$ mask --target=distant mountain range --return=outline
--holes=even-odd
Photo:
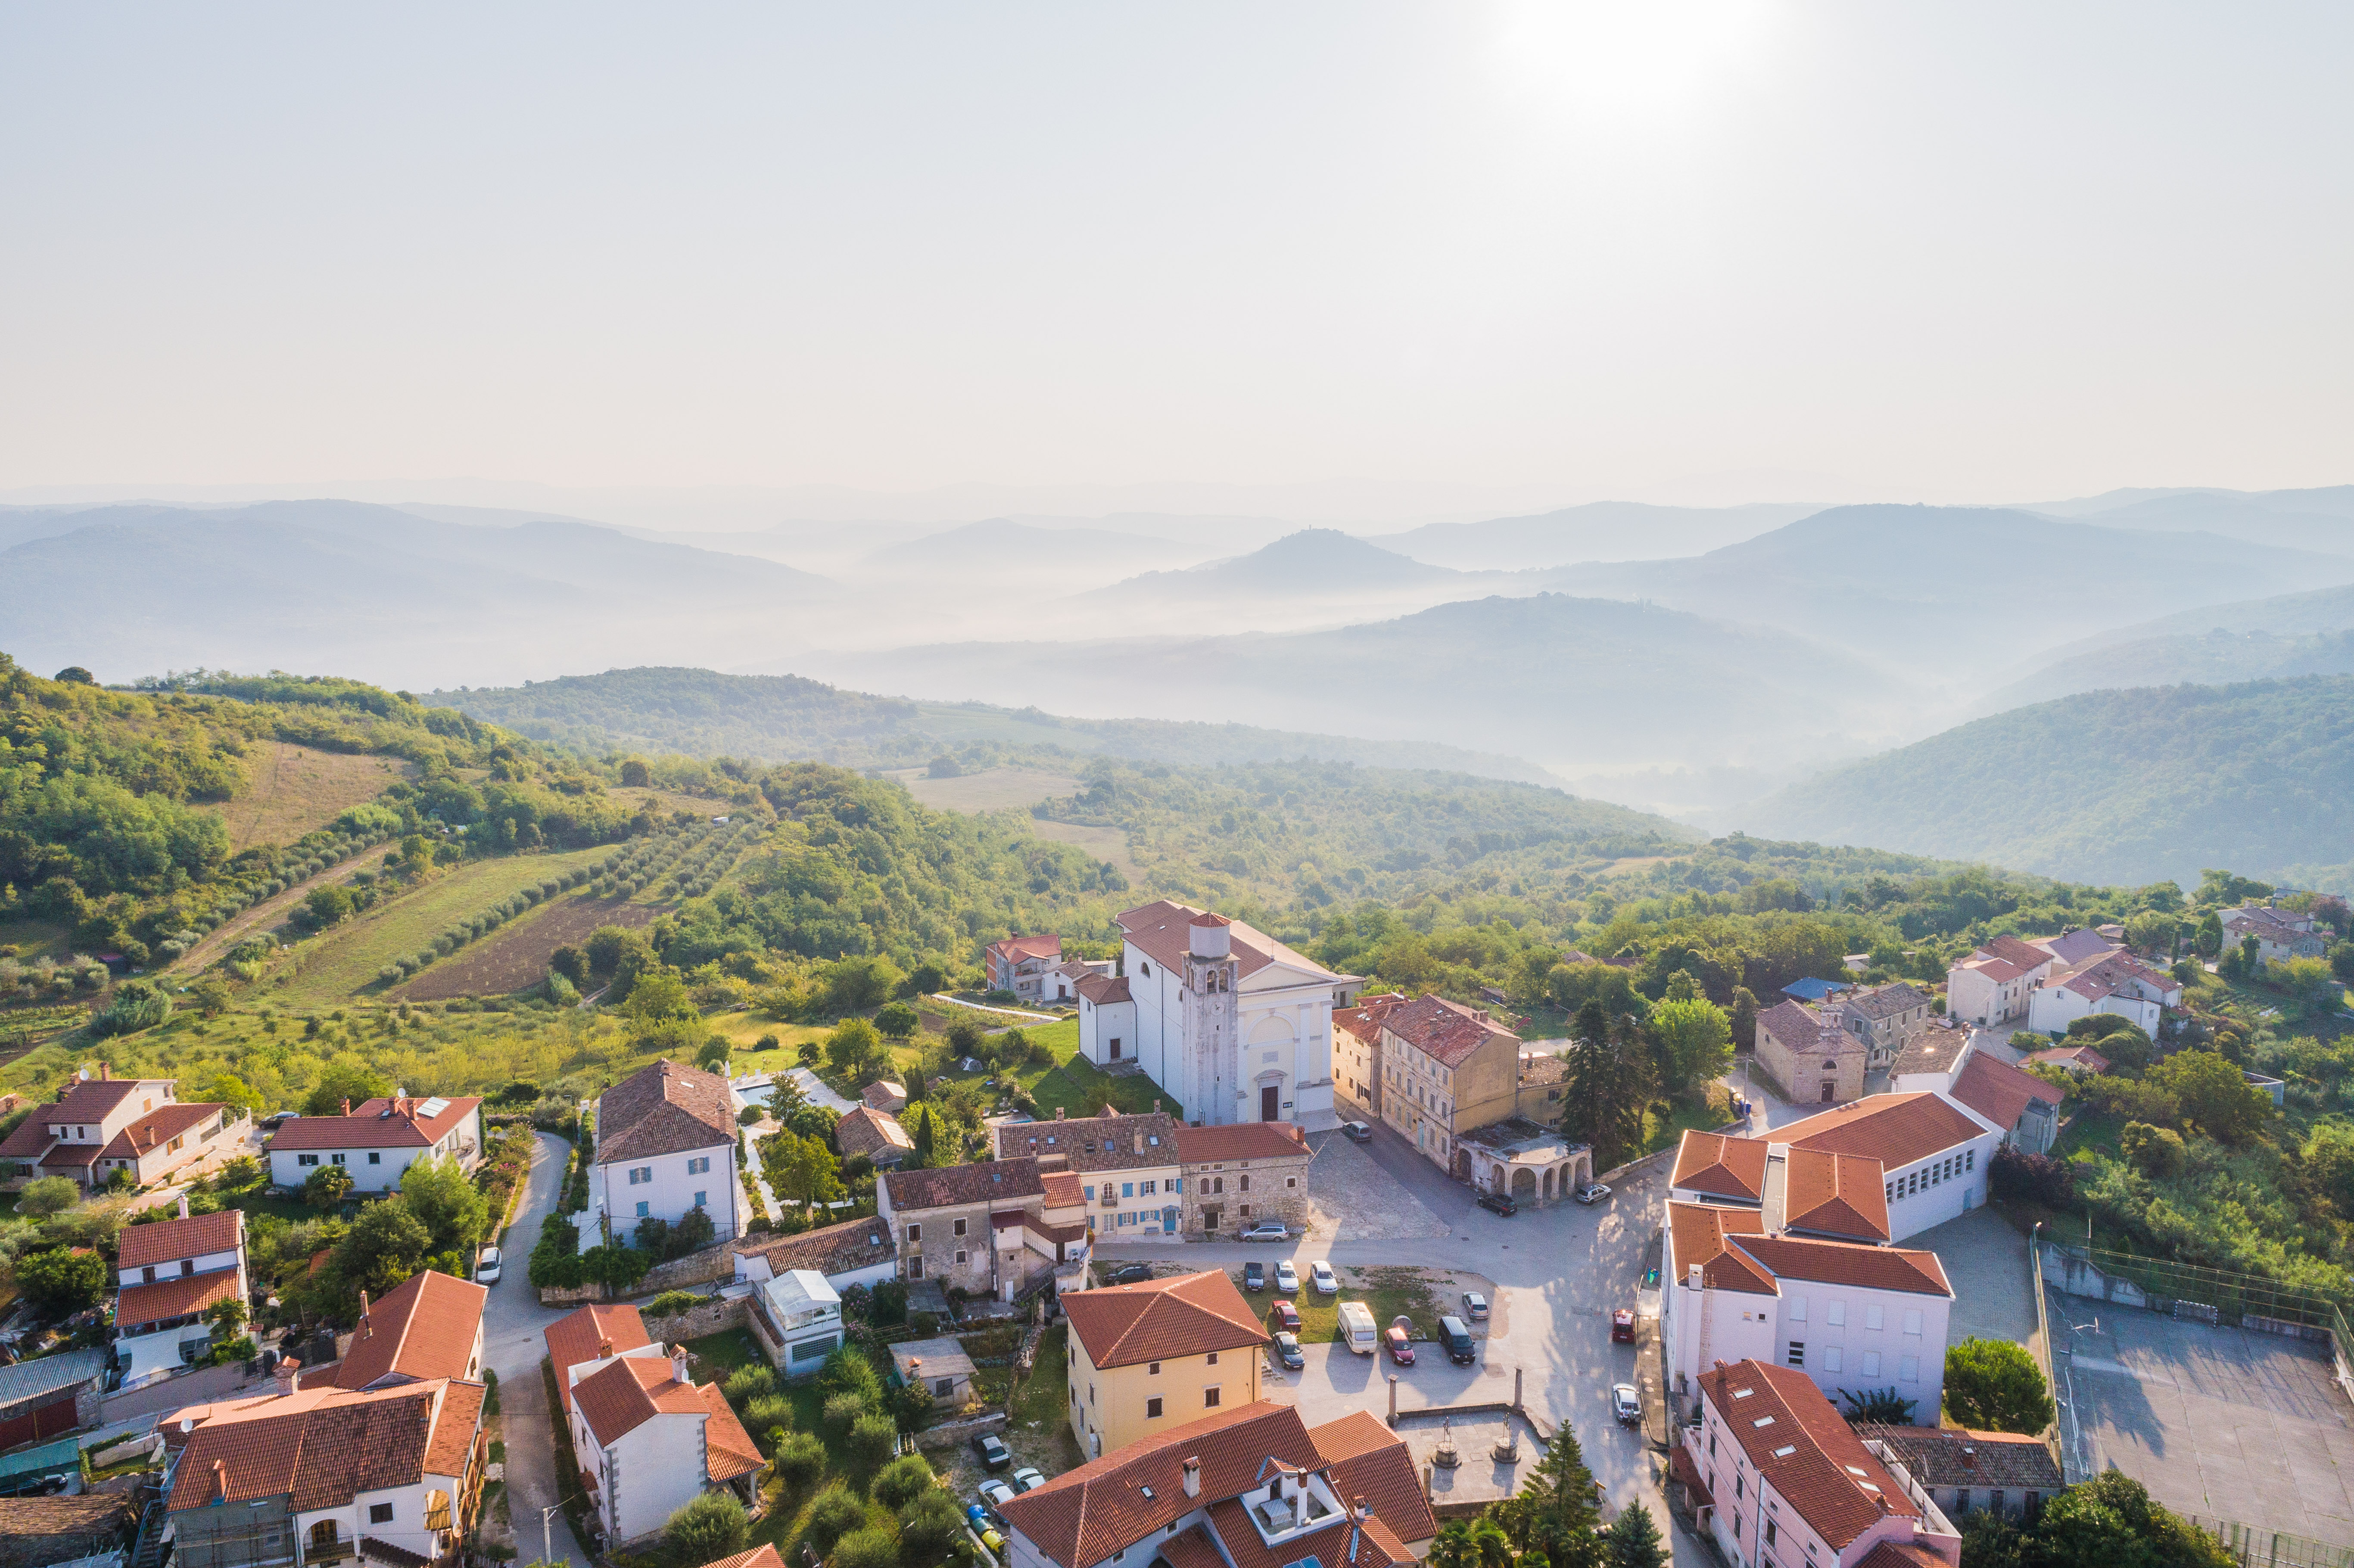
[[[1724,818],[1721,825],[1755,833],[1986,862],[2073,880],[2135,885],[2166,878],[2194,886],[2203,867],[2228,867],[2243,874],[2354,892],[2354,678],[2338,676],[2080,694],[1997,715],[1792,787]]]
[[[1402,532],[1371,536],[1372,543],[1419,561],[1465,571],[1491,571],[1557,567],[1575,563],[1649,559],[1699,554],[1752,537],[1823,510],[1821,503],[1760,503],[1718,508],[1662,506],[1627,502],[1598,502],[1541,514],[1472,522],[1431,524]]]
[[[2354,673],[2354,585],[2198,608],[2097,634],[2053,650],[2031,665],[2029,673],[1988,693],[1973,711],[1987,714],[2079,691],[2194,683],[2225,683],[2259,678]]]

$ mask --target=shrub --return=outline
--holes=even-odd
[[[792,1413],[790,1401],[781,1393],[770,1393],[755,1395],[748,1400],[742,1411],[744,1424],[748,1429],[758,1430],[790,1425]]]
[[[905,1321],[907,1318],[907,1286],[904,1281],[894,1278],[878,1282],[874,1287],[871,1298],[871,1320],[880,1326],[895,1325]]]
[[[764,1364],[752,1364],[739,1368],[727,1377],[724,1384],[724,1392],[730,1404],[740,1411],[746,1403],[756,1397],[774,1393],[775,1378],[772,1369]],[[662,1298],[658,1298],[655,1305],[659,1306]]]
[[[703,1298],[692,1292],[684,1290],[670,1290],[656,1296],[642,1309],[644,1315],[661,1317],[689,1309],[699,1304]],[[739,1369],[739,1373],[756,1371],[766,1372],[769,1370],[764,1367]],[[731,1377],[729,1383],[731,1392],[735,1379]]]
[[[1971,1339],[1950,1348],[1946,1353],[1944,1395],[1945,1411],[1964,1426],[2032,1436],[2042,1431],[2053,1420],[2054,1407],[2041,1372],[2028,1351],[2019,1343]]]
[[[870,1412],[860,1415],[852,1425],[844,1446],[854,1474],[862,1472],[871,1476],[892,1457],[898,1441],[898,1426],[889,1416]]]
[[[870,1490],[875,1499],[893,1509],[903,1507],[934,1488],[933,1472],[928,1461],[920,1454],[909,1454],[890,1461],[874,1479]]]
[[[832,1568],[898,1568],[900,1561],[899,1544],[889,1531],[878,1528],[865,1528],[855,1531],[838,1542],[832,1558]]]
[[[941,1489],[928,1486],[900,1511],[900,1542],[909,1563],[936,1563],[963,1538],[963,1517],[954,1499]]]
[[[2052,1208],[2067,1208],[2073,1201],[2074,1173],[2067,1161],[2044,1155],[2029,1154],[2009,1144],[1998,1147],[1989,1164],[1989,1186],[1994,1197],[2005,1201],[2032,1201]]]
[[[871,1413],[873,1407],[863,1393],[846,1391],[826,1396],[822,1408],[822,1419],[826,1428],[839,1438],[845,1438],[858,1420]]]
[[[859,1393],[871,1409],[880,1404],[883,1392],[880,1377],[872,1362],[856,1349],[845,1344],[830,1352],[821,1368],[815,1382],[821,1393],[829,1395],[845,1392]]]
[[[812,1434],[800,1433],[789,1436],[775,1452],[775,1466],[778,1473],[789,1487],[799,1488],[810,1484],[822,1473],[826,1463],[826,1454],[822,1441]]]
[[[822,1490],[812,1502],[803,1535],[823,1552],[848,1533],[864,1525],[867,1517],[865,1504],[839,1482]]]
[[[726,1490],[702,1492],[673,1513],[665,1526],[665,1539],[680,1563],[707,1563],[741,1552],[748,1536],[748,1520],[741,1504]]]
[[[937,1315],[928,1310],[920,1310],[907,1317],[908,1326],[916,1337],[926,1339],[933,1337],[938,1333],[938,1323]]]

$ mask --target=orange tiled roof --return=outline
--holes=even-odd
[[[429,1118],[418,1113],[427,1102],[409,1096],[404,1099],[371,1098],[354,1109],[349,1116],[302,1117],[284,1121],[269,1138],[270,1150],[383,1148],[429,1148],[476,1112],[482,1101],[476,1097],[446,1098],[443,1110]]]
[[[1764,1232],[1763,1215],[1756,1210],[1731,1209],[1671,1200],[1667,1205],[1667,1223],[1672,1234],[1674,1264],[1680,1282],[1693,1264],[1702,1265],[1703,1287],[1761,1295],[1776,1295],[1776,1284],[1764,1269],[1732,1245],[1730,1237],[1756,1237]]]
[[[1766,1139],[1742,1139],[1689,1130],[1682,1135],[1670,1182],[1671,1188],[1697,1191],[1712,1196],[1761,1201],[1764,1191],[1768,1150]]]
[[[652,1344],[637,1307],[624,1303],[584,1306],[548,1325],[542,1335],[547,1346],[561,1404],[568,1414],[573,1391],[566,1372],[568,1368],[599,1359],[600,1345],[609,1345],[614,1356]]]
[[[1389,1428],[1370,1412],[1360,1411],[1310,1429],[1310,1436],[1330,1466],[1335,1489],[1345,1504],[1362,1496],[1373,1508],[1375,1514],[1403,1542],[1413,1543],[1435,1537],[1438,1524],[1421,1489],[1413,1457]]]
[[[773,1543],[766,1543],[755,1549],[705,1564],[703,1568],[785,1568],[782,1560]]]
[[[1180,1126],[1173,1134],[1180,1160],[1186,1164],[1265,1159],[1306,1158],[1309,1154],[1303,1133],[1295,1123],[1281,1121],[1253,1121],[1210,1127]]]
[[[1211,1270],[1191,1275],[1086,1291],[1067,1296],[1062,1302],[1070,1328],[1098,1369],[1139,1364],[1224,1350],[1260,1346],[1270,1341],[1255,1313],[1223,1271]]]
[[[1954,1080],[1950,1096],[2005,1132],[2015,1127],[2031,1104],[2037,1102],[2057,1107],[2065,1097],[2062,1090],[2014,1065],[1998,1061],[1982,1052],[1973,1051]]]
[[[1698,1380],[1705,1401],[1717,1412],[1755,1467],[1837,1553],[1890,1514],[1918,1520],[1918,1512],[1893,1478],[1803,1372],[1748,1361],[1703,1372]]]
[[[606,1091],[598,1102],[596,1159],[602,1165],[735,1143],[737,1131],[733,1093],[726,1077],[666,1059],[658,1060]]]
[[[169,1499],[172,1510],[289,1494],[297,1511],[346,1506],[357,1492],[416,1484],[424,1474],[437,1396],[447,1385],[438,1381],[366,1392],[324,1387],[211,1407],[186,1441]],[[443,1412],[454,1419],[461,1414],[444,1401]]]
[[[441,1407],[423,1460],[423,1468],[427,1474],[463,1478],[468,1472],[469,1452],[479,1429],[481,1414],[488,1391],[483,1384],[454,1380],[447,1385]]]
[[[1732,1245],[1776,1277],[1926,1295],[1951,1296],[1953,1292],[1935,1252],[1814,1238],[1738,1236]]]
[[[716,1383],[704,1383],[695,1388],[710,1415],[704,1427],[707,1478],[716,1484],[758,1470],[764,1462],[759,1450]]]
[[[657,1414],[708,1414],[708,1408],[694,1385],[676,1380],[671,1361],[659,1357],[619,1357],[578,1382],[573,1390],[574,1404],[598,1440],[607,1446]]]
[[[1987,1134],[1969,1115],[1934,1093],[1915,1092],[1875,1096],[1774,1130],[1775,1143],[1876,1159],[1890,1171],[1902,1169]]]
[[[1116,918],[1128,941],[1166,969],[1182,969],[1190,948],[1190,931],[1195,920],[1204,911],[1166,899],[1121,913]],[[1229,921],[1231,952],[1238,978],[1247,978],[1275,962],[1304,971],[1312,978],[1333,980],[1344,979],[1243,921]]]
[[[429,1269],[408,1279],[369,1308],[336,1375],[337,1386],[360,1390],[391,1374],[418,1379],[471,1377],[476,1370],[472,1363],[488,1287]]]
[[[228,1208],[215,1213],[130,1225],[122,1232],[117,1260],[121,1268],[135,1268],[240,1249],[243,1238],[243,1211]]]
[[[1392,992],[1361,998],[1357,1007],[1334,1011],[1332,1017],[1333,1023],[1362,1042],[1372,1044],[1377,1040],[1381,1020],[1388,1012],[1405,1004],[1407,1000],[1402,993]]]
[[[1794,1147],[1787,1158],[1782,1225],[1786,1228],[1822,1232],[1878,1242],[1890,1241],[1893,1234],[1888,1217],[1883,1169],[1875,1159]]]
[[[1511,1043],[1517,1053],[1518,1038],[1482,1013],[1435,995],[1426,995],[1387,1012],[1380,1021],[1380,1027],[1447,1067],[1459,1066],[1483,1046],[1499,1038]]]
[[[205,1121],[218,1116],[225,1107],[221,1103],[175,1102],[161,1107],[126,1125],[103,1147],[101,1159],[136,1159],[196,1128]]]
[[[154,1282],[122,1287],[118,1298],[115,1320],[119,1330],[199,1312],[220,1301],[237,1298],[239,1274],[235,1268],[222,1268],[197,1275],[160,1278]]]

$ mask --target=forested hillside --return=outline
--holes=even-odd
[[[2318,676],[2226,685],[2084,693],[1980,720],[1792,788],[1740,813],[1744,827],[1773,835],[1890,846],[1932,855],[1992,863],[2067,878],[2138,883],[2168,877],[2192,885],[2204,867],[2229,865],[2256,875],[2345,891],[2354,872],[2354,676]]]

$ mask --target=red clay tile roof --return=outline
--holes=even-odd
[[[1044,1208],[1061,1208],[1084,1202],[1084,1185],[1077,1174],[1066,1171],[1043,1173],[1042,1180]]]
[[[1122,913],[1116,917],[1129,942],[1165,969],[1181,970],[1190,949],[1190,932],[1196,917],[1205,912],[1164,899]],[[1247,978],[1276,962],[1303,971],[1311,978],[1333,980],[1345,979],[1238,919],[1229,923],[1231,950],[1238,978]]]
[[[354,1109],[350,1116],[302,1117],[285,1121],[270,1135],[267,1146],[270,1150],[386,1148],[425,1148],[432,1146],[474,1113],[482,1100],[474,1097],[448,1098],[443,1110],[429,1118],[416,1115],[418,1107],[429,1102],[411,1096],[398,1104],[387,1098],[371,1098]]]
[[[118,1330],[201,1311],[218,1301],[236,1298],[239,1275],[233,1267],[186,1277],[174,1277],[122,1287],[118,1298],[115,1319]]]
[[[1767,1296],[1777,1294],[1773,1279],[1761,1266],[1733,1246],[1729,1237],[1749,1238],[1763,1234],[1763,1216],[1757,1210],[1723,1208],[1671,1200],[1666,1206],[1668,1224],[1672,1233],[1674,1267],[1681,1284],[1692,1265],[1702,1265],[1704,1287]]]
[[[362,1389],[382,1378],[396,1374],[414,1379],[466,1378],[477,1372],[472,1363],[488,1287],[431,1270],[412,1276],[372,1306],[355,1334],[335,1379],[339,1388]]]
[[[846,1273],[890,1260],[896,1255],[889,1224],[876,1216],[818,1228],[789,1236],[753,1235],[731,1244],[737,1255],[765,1256],[773,1276],[805,1268],[827,1277]]]
[[[1329,1465],[1336,1492],[1346,1505],[1362,1496],[1373,1508],[1376,1517],[1403,1542],[1413,1543],[1435,1537],[1438,1525],[1421,1489],[1414,1460],[1394,1432],[1370,1412],[1361,1410],[1310,1430],[1310,1436]]]
[[[36,1107],[35,1113],[27,1118],[0,1142],[0,1159],[32,1160],[41,1155],[53,1140],[40,1112],[43,1107]]]
[[[1198,1523],[1158,1543],[1158,1555],[1170,1564],[1170,1568],[1226,1568],[1225,1557],[1208,1537],[1204,1527]]]
[[[1296,1408],[1260,1402],[1223,1409],[1089,1462],[1003,1504],[1003,1517],[1058,1568],[1090,1568],[1212,1499],[1235,1497],[1253,1487],[1263,1464],[1269,1457],[1297,1468],[1314,1467],[1322,1458]],[[1200,1499],[1183,1493],[1183,1463],[1191,1457],[1201,1460]]]
[[[1129,982],[1125,976],[1108,976],[1091,972],[1076,982],[1075,989],[1081,997],[1097,1006],[1106,1006],[1133,1001]]]
[[[1874,1158],[1892,1172],[1988,1134],[1970,1116],[1934,1093],[1916,1092],[1877,1096],[1774,1129],[1774,1141],[1790,1146]]]
[[[704,1568],[785,1568],[782,1560],[773,1543],[767,1543],[750,1551],[716,1561],[704,1566]]]
[[[2065,1484],[2044,1440],[2033,1436],[1959,1428],[1948,1429],[1855,1423],[1860,1437],[1887,1443],[1922,1487],[1996,1487],[2057,1493]]]
[[[1185,1164],[1310,1157],[1303,1132],[1294,1123],[1280,1121],[1261,1121],[1198,1128],[1181,1125],[1173,1134],[1181,1160]]]
[[[1000,1124],[996,1129],[996,1147],[1000,1160],[1029,1156],[1064,1155],[1069,1170],[1080,1171],[1147,1168],[1179,1164],[1178,1122],[1164,1110],[1140,1114],[1109,1114],[1057,1120]]]
[[[1035,1159],[1000,1159],[993,1161],[917,1171],[892,1171],[884,1173],[880,1179],[895,1213],[949,1206],[1010,1202],[1043,1193],[1040,1171]]]
[[[2063,1066],[2080,1066],[2096,1075],[2105,1073],[2110,1065],[2109,1060],[2092,1046],[2080,1045],[2049,1049],[2033,1053],[2024,1059],[2029,1064],[2048,1064]]]
[[[1361,998],[1357,1007],[1334,1011],[1332,1017],[1333,1023],[1362,1042],[1372,1044],[1377,1040],[1381,1019],[1396,1007],[1404,1005],[1407,1000],[1402,993],[1391,992]]]
[[[989,951],[1007,959],[1055,957],[1059,955],[1062,944],[1060,936],[1049,934],[1009,938],[989,944]]]
[[[864,1106],[888,1114],[905,1107],[908,1098],[907,1091],[903,1086],[885,1080],[878,1080],[865,1086],[861,1091],[860,1100]]]
[[[289,1496],[293,1509],[304,1511],[348,1505],[357,1492],[416,1484],[423,1475],[435,1394],[445,1385],[438,1382],[365,1393],[331,1388],[307,1389],[230,1406],[214,1405],[184,1446],[168,1506],[175,1511],[217,1502]]]
[[[1690,1445],[1679,1444],[1671,1452],[1669,1468],[1672,1478],[1685,1487],[1690,1494],[1692,1505],[1696,1508],[1712,1506],[1714,1499],[1704,1484]]]
[[[131,1225],[122,1231],[117,1261],[120,1268],[134,1268],[239,1250],[243,1241],[243,1213],[240,1210],[226,1209],[215,1213]]]
[[[1732,1245],[1777,1278],[1875,1288],[1908,1293],[1950,1297],[1954,1294],[1936,1254],[1929,1251],[1822,1239],[1786,1236],[1735,1236]]]
[[[1387,1012],[1380,1021],[1380,1028],[1449,1068],[1461,1065],[1483,1046],[1497,1039],[1509,1043],[1517,1054],[1518,1037],[1493,1022],[1486,1014],[1435,995],[1426,995]]]
[[[218,1116],[225,1107],[220,1103],[176,1102],[162,1106],[126,1125],[103,1147],[101,1159],[130,1159],[145,1154]]]
[[[469,1451],[477,1434],[487,1391],[483,1384],[454,1380],[446,1386],[441,1408],[422,1463],[426,1474],[462,1478],[468,1474]]]
[[[695,1389],[710,1416],[704,1426],[707,1478],[714,1483],[724,1482],[756,1471],[765,1463],[754,1440],[746,1430],[716,1384],[705,1383]]]
[[[1698,1380],[1704,1398],[1719,1414],[1753,1465],[1836,1553],[1892,1514],[1917,1520],[1920,1514],[1895,1481],[1803,1372],[1748,1361],[1702,1372]]]
[[[2040,967],[2051,965],[2055,961],[2052,955],[2014,936],[2003,934],[1982,945],[1979,950],[2015,965],[2023,971],[2031,971]]]
[[[1885,1243],[1893,1237],[1887,1212],[1884,1171],[1876,1160],[1815,1150],[1792,1149],[1786,1160],[1782,1227],[1830,1233],[1843,1236]]]
[[[2179,983],[2124,953],[2116,953],[2090,965],[2061,983],[2062,987],[2094,1001],[2127,989],[2137,981],[2164,995],[2179,989]]]
[[[574,1404],[599,1442],[608,1446],[656,1414],[707,1415],[708,1409],[696,1387],[675,1379],[672,1361],[664,1357],[619,1357],[577,1382],[573,1391]]]
[[[915,1140],[894,1117],[864,1105],[858,1105],[839,1118],[835,1132],[837,1147],[843,1157],[875,1156],[893,1148],[903,1152],[912,1151]]]
[[[1993,958],[1967,959],[1957,967],[1976,973],[1991,981],[2000,982],[2020,978],[2030,970],[2006,959]]]
[[[1909,983],[1900,980],[1868,990],[1859,990],[1843,998],[1840,1006],[1871,1021],[1877,1022],[1916,1008],[1925,1007],[1931,998]]]
[[[1828,1051],[1834,1054],[1861,1053],[1868,1049],[1864,1041],[1848,1033],[1839,1020],[1837,1008],[1820,1013],[1794,1000],[1787,1000],[1759,1014],[1756,1025],[1762,1033],[1768,1033],[1786,1048],[1798,1054]]]
[[[1713,1196],[1760,1201],[1764,1192],[1768,1151],[1766,1139],[1743,1139],[1688,1130],[1681,1138],[1670,1187],[1699,1192]]]
[[[2064,1099],[2064,1091],[2011,1065],[1999,1061],[1982,1052],[1973,1051],[1954,1081],[1950,1096],[2006,1132],[2014,1128],[2032,1102],[2056,1107]]]
[[[656,1061],[605,1092],[598,1102],[596,1158],[600,1164],[610,1164],[734,1143],[737,1134],[733,1095],[726,1077],[666,1059]]]
[[[28,1120],[49,1124],[99,1124],[137,1093],[143,1084],[153,1089],[159,1103],[163,1101],[163,1091],[172,1086],[167,1082],[127,1079],[96,1079],[74,1084],[56,1103],[37,1107]]]
[[[1858,1561],[1856,1568],[1949,1568],[1944,1558],[1918,1541],[1888,1541],[1881,1542]]]
[[[1098,1369],[1139,1364],[1224,1350],[1259,1346],[1270,1342],[1255,1312],[1223,1270],[1212,1271],[1075,1293],[1062,1301],[1071,1330]]]
[[[638,1308],[626,1304],[584,1306],[548,1325],[543,1332],[562,1405],[567,1413],[571,1404],[571,1384],[567,1375],[567,1368],[598,1359],[601,1343],[609,1343],[614,1355],[652,1344]]]

